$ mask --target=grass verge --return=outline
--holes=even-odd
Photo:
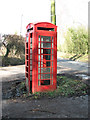
[[[86,95],[88,91],[88,86],[80,80],[76,80],[72,78],[70,78],[66,76],[59,76],[58,74],[57,79],[57,89],[55,91],[41,92],[36,92],[35,94],[31,94],[30,92],[29,97],[26,92],[26,95],[24,91],[24,96],[29,98],[33,98],[32,97],[36,99],[43,97],[50,97],[51,98],[59,96],[69,97],[76,96]],[[20,88],[22,88],[25,87],[23,85],[24,85],[26,84],[21,83],[21,87],[22,85],[23,86],[23,87]]]
[[[10,82],[8,86],[10,87],[6,89],[8,90],[6,91],[2,90],[4,91],[3,94],[3,99],[6,98],[4,99],[16,98],[18,97],[26,99],[38,99],[43,97],[47,98],[45,97],[50,98],[54,98],[59,96],[68,97],[79,96],[86,95],[88,91],[88,85],[87,85],[80,80],[75,80],[77,79],[68,76],[62,75],[57,75],[57,89],[53,91],[43,92],[36,92],[35,94],[29,93],[29,95],[26,89],[25,81],[21,81],[23,82],[19,81],[15,82],[14,84],[14,81],[12,85],[12,82],[10,86]]]

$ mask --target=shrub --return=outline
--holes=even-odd
[[[80,26],[77,28],[73,28],[75,27],[68,28],[68,30],[65,36],[65,43],[63,44],[66,44],[67,48],[67,52],[69,53],[73,53],[78,55],[79,54],[84,54],[88,53],[88,33],[84,26]]]

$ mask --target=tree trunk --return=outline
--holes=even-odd
[[[9,46],[8,48],[8,44],[7,46],[3,41],[3,44],[6,49],[6,53],[4,57],[8,57],[8,55],[10,51]]]

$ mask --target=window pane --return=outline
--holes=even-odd
[[[40,48],[40,41],[38,44],[38,48]]]
[[[32,75],[32,71],[30,71],[30,75]]]
[[[38,49],[38,54],[40,54],[40,49]]]
[[[47,67],[50,66],[50,62],[46,62],[46,65]]]
[[[51,54],[51,49],[43,49],[43,53],[46,54]]]
[[[40,74],[38,74],[38,79],[40,79]]]
[[[53,67],[53,63],[52,61],[52,65]]]
[[[30,66],[30,70],[32,70],[32,66]]]
[[[30,76],[30,81],[32,81],[32,76]]]
[[[32,42],[32,37],[30,40],[31,44]]]
[[[52,56],[52,61],[53,59],[53,54]]]
[[[41,36],[41,41],[47,42],[51,42],[51,37],[49,36]]]
[[[50,68],[41,68],[41,73],[49,73],[50,72]]]
[[[51,48],[51,43],[41,43],[41,48]]]
[[[53,53],[53,48],[52,50],[52,55]]]
[[[28,35],[26,38],[26,42],[28,42]]]
[[[43,67],[43,64],[41,64],[41,67]]]
[[[43,55],[41,55],[41,60],[43,60]]]
[[[40,73],[40,68],[38,68],[38,73]]]
[[[41,53],[43,53],[43,49],[41,49]]]
[[[38,67],[40,67],[40,62],[38,62]]]
[[[50,74],[41,74],[41,79],[50,79]]]
[[[52,44],[52,49],[53,47],[53,42]]]
[[[44,59],[49,60],[51,60],[51,55],[44,55]]]
[[[30,48],[32,48],[32,44],[30,44]]]
[[[30,53],[32,53],[32,49],[30,49]]]
[[[32,59],[32,55],[30,55],[30,59]]]
[[[39,37],[39,42],[40,40],[40,35]]]
[[[30,60],[30,64],[32,64],[32,60]]]
[[[40,55],[38,55],[38,59],[40,62]]]
[[[38,86],[40,86],[40,81],[38,81]]]

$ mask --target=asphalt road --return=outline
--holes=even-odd
[[[57,69],[58,67],[57,73],[61,73],[60,72],[62,73],[69,72],[67,73],[72,72],[78,71],[76,72],[88,74],[88,63],[81,62],[69,60],[68,59],[58,58],[57,61]]]
[[[77,73],[81,73],[88,74],[88,63],[79,62],[75,61],[68,60],[66,59],[58,58],[57,61],[57,73],[69,73],[73,74],[77,72]],[[14,78],[21,78],[25,77],[25,65],[20,65],[16,66],[2,67],[0,69],[0,82],[1,80],[4,81],[10,81],[11,79],[14,80]]]

